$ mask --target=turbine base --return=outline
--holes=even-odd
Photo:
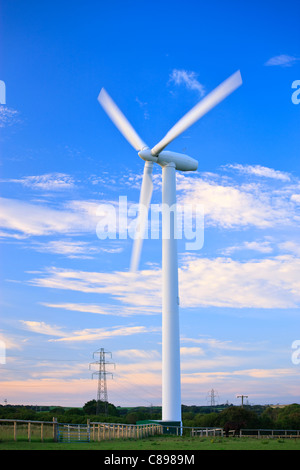
[[[180,421],[173,421],[153,420],[143,420],[141,421],[137,421],[136,423],[137,425],[150,424],[152,423],[161,425],[163,428],[163,434],[170,435],[176,435],[181,436],[182,434],[182,422]]]

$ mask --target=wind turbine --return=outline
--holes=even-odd
[[[160,142],[151,149],[146,145],[108,94],[103,87],[98,97],[99,102],[119,130],[138,153],[139,157],[145,161],[139,203],[140,211],[138,223],[138,235],[134,242],[131,260],[131,272],[137,272],[139,263],[143,238],[147,224],[149,206],[153,190],[152,173],[154,162],[162,167],[162,206],[170,210],[162,210],[162,421],[170,424],[181,425],[181,399],[180,366],[179,315],[178,278],[177,243],[175,229],[176,217],[174,213],[174,209],[176,202],[176,171],[196,171],[199,163],[194,159],[186,155],[164,150],[172,141],[240,86],[242,82],[240,71],[237,71],[223,82],[199,102],[174,125]]]

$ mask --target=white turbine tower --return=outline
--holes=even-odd
[[[162,206],[168,210],[162,210],[162,421],[176,425],[181,425],[181,399],[180,366],[179,315],[177,244],[175,233],[175,218],[174,209],[176,202],[176,170],[183,171],[196,171],[199,163],[189,156],[164,150],[167,145],[224,99],[242,84],[241,73],[237,71],[205,97],[176,123],[160,142],[151,149],[146,145],[104,89],[102,89],[98,97],[99,102],[119,130],[134,148],[145,162],[140,197],[140,208],[138,228],[138,235],[134,242],[131,263],[131,271],[136,272],[138,268],[143,240],[148,217],[148,211],[153,190],[152,175],[153,164],[156,163],[162,167]]]

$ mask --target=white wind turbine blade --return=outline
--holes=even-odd
[[[158,155],[167,145],[188,128],[209,111],[223,100],[243,83],[242,82],[240,71],[238,71],[223,82],[221,84],[205,97],[177,122],[160,142],[152,148],[151,153],[153,155]]]
[[[98,100],[99,102],[119,130],[128,141],[138,152],[147,146],[139,136],[133,128],[127,119],[120,110],[109,95],[103,87],[99,93]]]
[[[131,259],[130,271],[134,273],[138,270],[141,253],[142,246],[147,226],[148,218],[148,213],[152,195],[153,189],[152,174],[153,166],[153,162],[146,161],[144,166],[144,170],[139,203],[139,214],[138,218],[137,227],[136,237],[134,241]]]

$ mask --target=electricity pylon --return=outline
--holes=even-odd
[[[109,364],[116,365],[111,362],[106,362],[105,355],[109,353],[112,358],[112,354],[109,352],[104,350],[104,348],[101,348],[93,353],[93,357],[99,353],[99,360],[94,362],[90,363],[89,368],[91,368],[91,365],[97,364],[99,367],[98,371],[97,371],[92,374],[92,378],[95,374],[98,375],[98,380],[97,401],[96,414],[100,414],[101,402],[104,406],[104,412],[107,417],[108,413],[108,399],[107,386],[106,377],[109,373],[113,378],[113,374],[111,372],[107,372],[105,366]]]

